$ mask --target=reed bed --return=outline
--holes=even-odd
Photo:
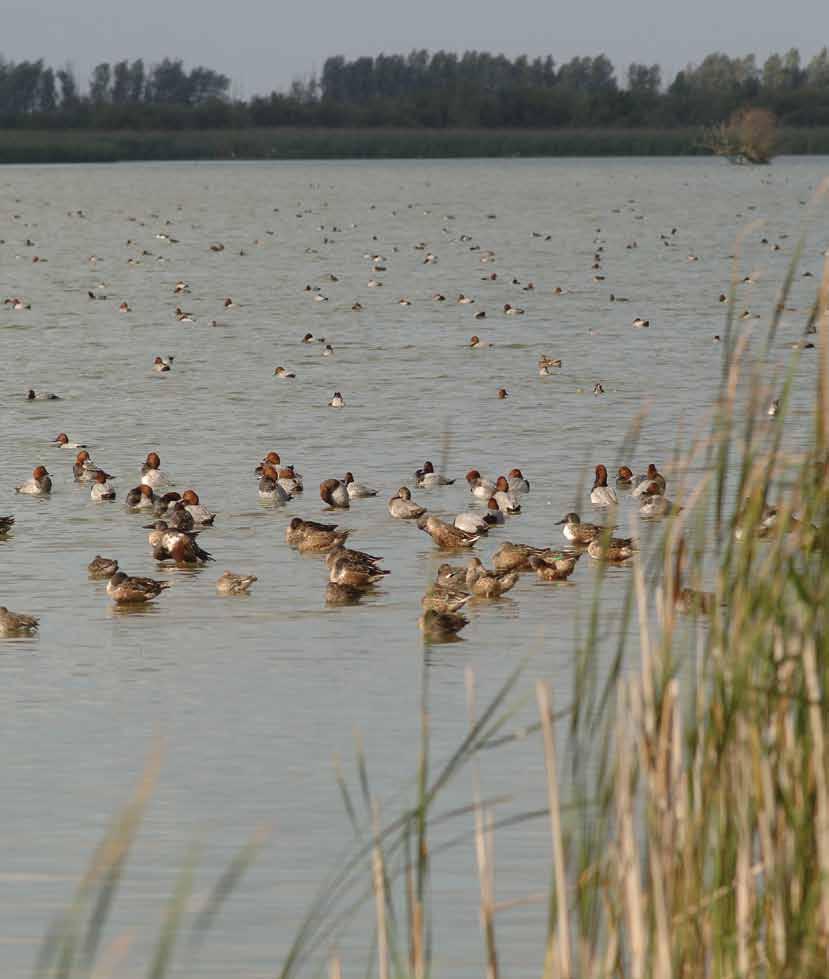
[[[788,403],[800,351],[794,352],[786,377],[768,377],[769,359],[798,260],[795,255],[765,338],[739,332],[732,301],[723,341],[723,371],[709,429],[675,459],[671,480],[683,509],[663,523],[658,546],[633,562],[627,608],[610,670],[597,670],[603,580],[599,576],[586,629],[576,642],[578,665],[569,707],[543,682],[527,690],[521,662],[488,704],[477,705],[474,675],[467,674],[468,733],[451,757],[436,765],[430,753],[427,671],[424,666],[419,762],[404,805],[388,819],[372,791],[366,759],[358,747],[356,787],[337,772],[344,810],[355,840],[349,856],[325,879],[275,974],[282,978],[325,972],[331,978],[365,971],[365,963],[344,963],[331,950],[352,922],[374,919],[369,975],[423,978],[440,974],[434,950],[432,870],[449,847],[467,846],[474,855],[480,894],[480,934],[488,979],[509,974],[510,949],[498,944],[499,906],[494,887],[498,832],[534,820],[548,823],[550,844],[537,857],[549,866],[550,893],[526,897],[548,905],[546,937],[536,955],[542,979],[713,979],[821,977],[829,974],[829,292],[829,262],[804,329],[816,345],[814,401],[809,443],[792,452],[786,438]],[[35,974],[43,979],[116,974],[120,938],[101,949],[101,936],[159,764],[155,753],[135,794],[95,854],[70,906],[45,937]],[[147,975],[163,979],[175,951],[191,955],[265,841],[261,832],[236,856],[196,917],[185,913],[195,854],[185,859]],[[482,752],[509,752],[517,740],[533,745],[544,765],[546,806],[532,811],[505,810],[503,799],[485,797],[477,767]],[[465,770],[473,775],[469,804],[442,809],[445,789]],[[570,758],[594,757],[596,765],[561,767],[563,728]],[[771,382],[781,395],[781,412],[772,419],[765,412]],[[518,726],[521,711],[534,697],[538,720]],[[707,599],[680,590],[705,584],[712,590]],[[627,622],[638,623],[638,642],[629,649]]]
[[[377,129],[264,128],[144,131],[48,130],[25,129],[3,130],[0,136],[0,163],[57,163],[210,160],[266,160],[433,158],[632,156],[708,155],[701,130],[694,128],[654,129],[454,130],[448,129]],[[797,154],[829,154],[829,127],[780,130],[777,152]]]

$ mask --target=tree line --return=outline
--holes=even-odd
[[[551,56],[532,58],[468,51],[464,53],[415,51],[405,55],[326,59],[320,76],[293,83],[289,90],[243,100],[230,97],[230,78],[202,65],[186,71],[181,59],[166,59],[147,68],[142,59],[97,64],[83,91],[69,67],[54,69],[39,61],[12,62],[0,58],[0,127],[13,128],[175,129],[274,126],[486,128],[631,127],[664,128],[712,125],[740,108],[761,107],[772,111],[784,126],[829,126],[829,54],[826,47],[804,64],[797,49],[769,56],[761,66],[753,54],[738,58],[715,52],[679,71],[667,85],[657,64],[630,63],[621,81],[606,55],[575,57],[558,65]]]

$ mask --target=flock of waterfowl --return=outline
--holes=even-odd
[[[573,574],[582,553],[598,561],[622,563],[631,559],[637,546],[631,538],[614,537],[615,521],[598,524],[582,521],[575,511],[559,520],[566,544],[565,548],[504,542],[493,556],[490,570],[477,557],[458,567],[442,564],[422,600],[421,630],[433,640],[453,636],[469,622],[464,613],[477,601],[497,598],[514,588],[520,574],[532,572],[543,582],[564,582]],[[61,432],[53,442],[61,449],[75,451],[72,480],[89,486],[90,499],[101,504],[117,504],[152,517],[148,538],[150,555],[158,565],[203,566],[214,559],[203,543],[216,518],[192,487],[176,492],[155,451],[149,452],[129,488],[92,460],[88,448]],[[413,475],[414,490],[430,494],[415,501],[408,485],[402,485],[387,501],[389,518],[410,521],[442,551],[463,553],[486,535],[504,533],[527,505],[531,485],[517,465],[490,479],[473,467],[465,476],[472,506],[447,520],[441,489],[455,482],[426,461]],[[381,558],[345,545],[351,531],[338,525],[292,516],[285,531],[287,544],[301,552],[323,554],[327,573],[326,601],[333,605],[356,602],[392,572],[380,567]],[[598,464],[588,503],[604,514],[617,514],[621,495],[628,495],[644,518],[666,517],[680,509],[666,494],[666,479],[653,464],[639,477],[627,465],[619,468],[614,486],[609,485],[607,468]],[[89,577],[107,580],[106,591],[116,605],[142,605],[159,598],[171,582],[125,573],[115,558],[97,556],[89,565]],[[276,452],[268,452],[255,468],[258,499],[278,507],[301,499],[304,478]],[[357,481],[351,471],[341,477],[320,480],[319,500],[334,513],[377,496],[380,491]],[[227,326],[227,321],[184,308],[193,292],[185,277],[165,282],[171,325]],[[472,307],[462,315],[487,324],[493,319],[471,291],[457,292],[457,286],[415,297],[418,302]],[[557,284],[553,289],[487,270],[480,281],[526,293],[528,305],[543,294],[562,297],[570,290]],[[399,250],[396,244],[389,254],[372,249],[362,255],[371,272],[365,288],[382,291],[385,274]],[[54,474],[40,462],[15,490],[23,496],[48,497],[52,491]],[[598,227],[592,233],[588,274],[595,289],[605,289],[605,241]],[[136,315],[136,302],[105,294],[106,282],[86,290],[84,303],[110,302],[125,321]],[[31,633],[37,630],[38,618],[0,608],[0,634]],[[215,588],[222,595],[246,594],[258,577],[225,571]],[[496,251],[482,247],[468,234],[445,238],[471,253],[482,266],[496,262]],[[297,331],[295,340],[336,364],[335,345],[325,337]],[[549,338],[539,341],[533,356],[539,377],[555,376],[562,368],[563,358],[539,351]],[[147,352],[147,369],[158,375],[174,376],[182,357]],[[136,233],[125,242],[130,266],[159,260]],[[339,380],[334,369],[327,407],[341,410],[352,404],[348,388],[334,389]],[[282,364],[265,372],[276,381],[301,386],[302,371]],[[4,300],[4,309],[29,317],[38,308],[28,298],[17,294]],[[52,391],[29,388],[26,401],[53,402],[58,418],[63,399]],[[413,244],[419,264],[438,267],[439,255],[424,241]],[[307,284],[296,288],[317,304],[329,303],[328,286]],[[500,317],[521,317],[526,308],[500,299],[492,306]],[[499,345],[476,333],[464,344],[473,352]],[[225,296],[219,315],[229,316],[246,304]],[[322,241],[332,243],[343,229],[335,225],[320,225]],[[651,319],[638,313],[626,321],[637,330],[651,328]],[[156,231],[155,238],[166,248],[180,242],[170,231]],[[13,533],[14,516],[0,517],[0,536]],[[659,238],[666,247],[677,247],[677,228]],[[592,375],[586,389],[604,395],[604,383]],[[510,397],[507,387],[490,388],[499,401]],[[211,253],[224,252],[225,244],[215,240],[208,245]],[[365,304],[356,298],[350,306],[352,313],[364,312]],[[401,306],[412,307],[413,299],[404,294],[394,301]],[[610,293],[611,304],[630,302],[626,297]],[[332,288],[341,278],[330,272],[325,280]],[[86,259],[91,270],[100,260],[94,254]],[[767,413],[775,415],[779,403],[773,400]],[[625,248],[638,249],[638,241],[630,239]],[[702,607],[691,595],[685,604]],[[143,228],[148,222],[129,218]],[[158,444],[157,433],[147,439]]]

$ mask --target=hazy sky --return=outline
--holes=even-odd
[[[0,0],[3,27],[0,54],[15,61],[42,57],[55,67],[70,61],[84,85],[91,69],[97,62],[142,57],[150,64],[166,56],[183,58],[188,69],[199,63],[223,72],[233,79],[233,94],[244,97],[288,86],[291,80],[320,70],[326,56],[405,52],[413,48],[458,50],[474,49],[532,56],[551,53],[558,63],[575,55],[607,53],[621,77],[629,61],[659,62],[668,80],[683,65],[717,49],[733,55],[755,52],[761,60],[771,51],[798,47],[807,61],[829,38],[818,36],[817,25],[827,24],[825,0],[803,0],[793,8],[786,4],[760,4],[746,0],[699,0],[688,5],[651,0],[597,0],[565,4],[551,0],[512,0],[484,3],[479,0],[420,0],[403,4],[392,0],[315,0],[287,3],[283,0],[235,0],[228,2],[185,0]]]

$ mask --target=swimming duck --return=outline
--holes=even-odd
[[[633,326],[637,328],[649,328],[650,324],[649,320],[641,317],[636,317],[633,321]]]
[[[323,347],[322,354],[323,357],[329,357],[334,355],[334,347],[329,343]]]
[[[189,513],[183,500],[179,499],[171,505],[166,514],[165,519],[171,529],[187,532],[193,531],[194,526],[193,516]]]
[[[33,471],[31,479],[16,488],[16,492],[21,494],[38,496],[49,495],[52,489],[52,483],[50,475],[44,466],[37,466]]]
[[[181,307],[177,306],[175,312],[176,317],[177,321],[182,322],[194,322],[194,318],[191,313],[183,311]]]
[[[8,516],[0,516],[0,535],[4,536],[10,532],[15,522],[15,517],[10,515]]]
[[[538,364],[538,372],[540,376],[551,376],[553,373],[553,368],[560,368],[562,365],[562,359],[550,358],[543,354],[539,359]]]
[[[432,641],[447,641],[452,639],[470,622],[463,614],[456,612],[440,612],[433,609],[428,609],[418,618],[418,626],[426,639]]]
[[[302,493],[304,489],[302,478],[294,470],[293,466],[278,468],[277,472],[279,484],[288,494]]]
[[[142,477],[140,483],[150,486],[155,489],[171,484],[168,476],[160,470],[160,456],[155,452],[149,452],[141,469]]]
[[[53,393],[49,392],[37,392],[33,389],[29,389],[26,394],[26,400],[61,400],[60,397]]]
[[[336,479],[326,479],[320,485],[320,499],[331,508],[337,509],[338,508],[342,509],[349,508],[350,502],[350,495],[345,484]]]
[[[160,518],[165,518],[168,512],[171,511],[175,503],[181,500],[181,495],[174,491],[170,491],[160,496],[154,496],[153,513]]]
[[[122,572],[118,571],[111,576],[106,587],[107,592],[116,604],[141,604],[146,603],[154,599],[164,590],[170,587],[170,583],[143,577],[131,577]]]
[[[331,564],[329,571],[329,581],[334,583],[364,590],[382,580],[389,572],[369,563],[364,564],[350,561],[347,557],[337,557]]]
[[[436,585],[442,588],[446,588],[460,590],[466,590],[466,566],[453,566],[447,563],[443,563],[438,567],[436,575]]]
[[[36,633],[39,627],[39,618],[32,616],[13,612],[4,606],[0,606],[0,635],[4,636],[23,635],[30,635]]]
[[[481,341],[477,335],[473,335],[470,339],[469,344],[470,349],[478,349],[489,348],[493,346],[492,342],[486,341]]]
[[[135,510],[153,509],[156,501],[156,498],[151,487],[142,484],[133,488],[126,494],[125,503],[128,508]]]
[[[427,512],[425,508],[414,503],[411,499],[411,491],[405,486],[400,488],[397,492],[388,502],[388,511],[391,516],[398,519],[417,519]]]
[[[595,473],[595,480],[591,491],[590,498],[592,504],[597,507],[607,507],[616,505],[618,501],[615,491],[607,485],[607,480],[608,474],[605,466],[600,464],[596,466]]]
[[[328,406],[335,408],[341,408],[345,406],[344,400],[340,392],[335,391],[332,399],[328,402]]]
[[[472,469],[466,475],[466,480],[472,495],[482,499],[489,499],[495,492],[496,488],[496,484],[481,477],[480,472],[476,469]]]
[[[521,576],[516,572],[498,572],[486,570],[479,558],[471,558],[467,566],[466,579],[466,587],[475,597],[490,598],[497,598],[512,589]]]
[[[497,397],[502,400],[505,399],[509,396],[507,391],[504,387],[497,390]]]
[[[324,338],[315,338],[313,334],[307,332],[302,339],[302,343],[324,342]]]
[[[199,495],[193,489],[188,489],[182,494],[181,499],[190,515],[195,523],[204,526],[212,526],[216,516],[216,513],[210,511],[200,503]]]
[[[296,376],[295,372],[287,370],[285,367],[279,366],[274,369],[274,376],[283,379],[294,379]]]
[[[118,560],[112,559],[98,555],[88,564],[87,569],[90,576],[96,578],[109,578],[118,571]]]
[[[336,546],[343,544],[350,532],[349,530],[340,530],[336,524],[324,524],[295,517],[290,521],[285,534],[287,543],[303,552],[325,552]]]
[[[601,382],[597,382],[594,386],[592,390],[594,395],[604,394],[605,390]]]
[[[490,524],[483,515],[471,512],[465,512],[457,515],[454,519],[453,523],[455,527],[468,533],[481,535],[489,532]]]
[[[465,604],[471,600],[472,596],[469,592],[438,585],[430,585],[421,600],[421,607],[426,611],[431,610],[442,613],[455,613]]]
[[[155,356],[153,363],[153,371],[161,373],[162,372],[169,372],[171,369],[171,363],[160,356]]]
[[[631,488],[634,483],[634,475],[631,469],[626,466],[620,466],[617,472],[616,486],[622,488]]]
[[[90,495],[92,500],[97,501],[114,501],[116,497],[116,491],[107,480],[110,478],[103,470],[98,470],[95,474]]]
[[[459,304],[471,304],[476,301],[472,298],[467,296],[462,293],[458,295],[456,302]]]
[[[508,475],[508,483],[509,491],[515,494],[525,494],[530,492],[530,486],[529,481],[524,478],[520,468],[513,468]]]
[[[473,315],[474,320],[482,320],[486,318],[486,310],[478,310]],[[490,346],[493,344],[489,344]]]
[[[417,521],[418,528],[428,533],[439,548],[448,550],[474,546],[480,535],[467,533],[433,516],[423,515]]]
[[[566,557],[559,551],[522,544],[516,544],[512,542],[505,542],[492,556],[493,568],[498,572],[513,571],[525,571],[530,570],[530,558],[535,556],[551,562]]]
[[[258,487],[258,494],[261,499],[265,499],[278,504],[283,504],[292,499],[291,494],[286,491],[280,484],[278,474],[272,465],[268,464],[263,464],[261,468],[262,473]]]
[[[263,474],[264,468],[267,464],[274,468],[275,468],[281,465],[281,458],[278,452],[272,451],[267,453],[262,462],[258,465],[254,471],[254,474],[260,478]]]
[[[231,595],[236,595],[247,594],[252,586],[258,579],[255,575],[245,576],[241,576],[230,571],[226,570],[217,582],[216,586],[218,594]]]
[[[326,567],[330,570],[337,561],[343,560],[353,565],[375,568],[384,559],[380,556],[374,555],[347,547],[341,542],[336,544],[327,552],[325,560]],[[391,573],[387,571],[383,574]]]
[[[575,556],[564,560],[551,563],[546,562],[542,557],[535,555],[531,555],[528,560],[530,567],[536,571],[537,576],[540,580],[550,582],[567,580],[570,576],[575,568],[577,557]]]
[[[654,490],[649,490],[641,494],[640,515],[645,518],[666,516],[679,512],[682,508],[668,499],[662,494]]]
[[[521,507],[512,491],[511,491],[507,480],[504,476],[499,476],[496,482],[493,498],[501,511],[507,514],[517,514],[521,512]]]
[[[452,485],[455,481],[435,472],[431,461],[427,460],[424,464],[422,469],[415,471],[415,481],[418,488],[432,488],[436,486],[447,485]]]
[[[519,307],[515,307],[508,303],[505,303],[503,307],[503,311],[505,315],[513,316],[522,315],[524,314],[525,310]]]
[[[591,558],[615,563],[627,560],[633,556],[636,548],[634,541],[629,538],[607,538],[603,535],[594,539],[588,544],[587,553]]]
[[[53,441],[59,448],[78,449],[84,449],[87,447],[83,444],[75,443],[70,441],[66,433],[60,433]]]
[[[342,482],[346,487],[349,499],[354,499],[371,497],[376,496],[378,491],[370,488],[362,484],[355,482],[352,474],[350,471],[346,473]]]
[[[98,468],[92,461],[87,450],[81,450],[76,456],[75,462],[73,464],[73,475],[76,481],[91,481],[96,473]]]
[[[166,521],[158,521],[151,526],[153,531],[148,538],[153,549],[153,558],[159,562],[171,560],[178,564],[198,564],[213,560],[212,556],[197,543],[195,532],[171,529]]]
[[[712,614],[716,606],[716,598],[713,593],[682,586],[682,577],[685,567],[685,546],[684,537],[681,535],[675,557],[673,571],[671,575],[671,600],[676,610],[683,614],[693,614],[708,615]]]
[[[581,521],[578,513],[570,512],[555,525],[563,525],[563,534],[566,539],[580,546],[584,547],[599,537],[606,531],[610,531],[614,528]]]
[[[654,494],[664,494],[666,487],[666,478],[659,472],[654,464],[649,464],[645,477],[638,477],[634,479],[634,488],[631,495],[637,497],[647,493]]]

